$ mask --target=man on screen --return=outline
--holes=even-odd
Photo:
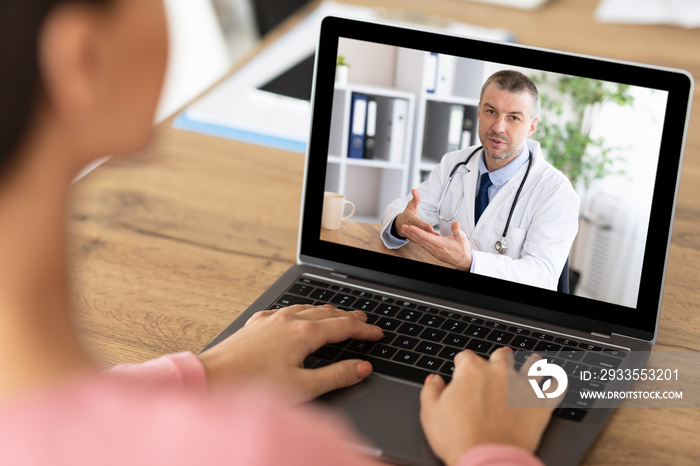
[[[382,240],[389,249],[399,248],[410,240],[419,245],[434,257],[460,270],[555,290],[578,229],[579,199],[567,178],[544,159],[539,143],[528,139],[537,129],[540,104],[538,89],[531,79],[518,71],[504,70],[491,75],[482,87],[478,109],[478,133],[481,145],[447,153],[425,182],[413,189],[411,195],[397,199],[386,207],[382,221]],[[439,232],[432,228],[439,224]]]

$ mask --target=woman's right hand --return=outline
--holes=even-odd
[[[520,372],[516,372],[509,359],[510,349],[501,347],[493,353],[488,361],[470,351],[464,351],[456,355],[454,372],[451,383],[447,385],[439,375],[432,375],[427,378],[421,393],[421,421],[428,440],[436,455],[448,465],[454,465],[467,450],[482,444],[504,444],[518,447],[534,453],[558,400],[546,399],[540,408],[509,407],[509,395],[512,404],[515,399],[531,399],[534,394],[526,376],[530,366],[541,358],[536,355],[529,357]]]

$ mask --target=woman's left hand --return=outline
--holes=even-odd
[[[303,362],[307,356],[324,345],[351,339],[376,341],[382,338],[383,333],[380,328],[366,323],[366,314],[361,311],[344,311],[331,306],[294,305],[286,308],[258,312],[237,332],[199,356],[205,368],[210,385],[215,388],[225,382],[258,380],[274,384],[275,388],[285,390],[296,402],[308,401],[329,391],[355,384],[369,375],[372,370],[370,362],[358,360],[344,360],[320,368],[308,369],[303,368]]]

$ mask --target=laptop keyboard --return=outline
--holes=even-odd
[[[367,315],[369,323],[384,329],[384,337],[377,342],[350,340],[326,345],[315,352],[305,362],[305,367],[316,367],[347,359],[362,359],[371,362],[375,372],[422,384],[429,374],[438,372],[448,383],[452,377],[454,356],[462,350],[469,349],[486,358],[499,347],[508,346],[515,351],[516,369],[520,367],[531,350],[546,355],[548,362],[561,366],[569,376],[568,394],[555,415],[574,421],[581,421],[595,400],[580,400],[577,395],[580,390],[602,391],[606,385],[598,381],[582,381],[579,374],[583,371],[618,368],[626,352],[602,347],[592,343],[576,341],[524,327],[516,326],[418,303],[396,297],[303,277],[287,290],[269,310],[297,304],[321,305],[330,303],[344,310],[363,310]]]

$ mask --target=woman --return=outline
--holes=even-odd
[[[303,370],[300,363],[311,352],[325,343],[353,338],[378,340],[382,330],[367,324],[364,312],[343,312],[331,306],[298,306],[256,314],[246,327],[221,344],[198,357],[190,353],[172,355],[138,366],[121,366],[100,373],[83,348],[72,325],[66,247],[66,213],[71,181],[82,166],[101,156],[135,151],[148,143],[167,56],[166,30],[162,0],[0,0],[0,191],[0,411],[0,464],[203,464],[212,461],[240,464],[365,464],[372,460],[344,447],[352,435],[325,414],[295,405],[332,389],[355,383],[372,373],[369,362],[345,361],[321,369]],[[515,377],[522,391],[529,390],[528,382],[508,365],[508,350],[500,349],[487,362],[467,351],[458,355],[453,379],[448,387],[439,376],[428,377],[421,394],[423,428],[436,454],[448,464],[539,463],[532,455],[551,413],[551,408],[520,410],[506,408],[506,376]],[[275,385],[277,393],[262,387]]]

